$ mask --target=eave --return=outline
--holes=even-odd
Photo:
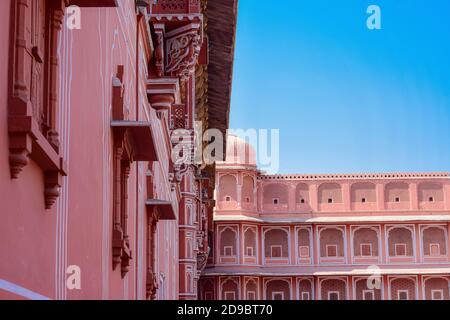
[[[218,129],[226,136],[226,131],[229,126],[229,119],[233,72],[234,54],[236,33],[237,13],[237,6],[238,0],[216,0],[207,2],[207,30],[209,46],[208,85],[208,114],[209,122],[208,127]]]
[[[111,122],[111,126],[115,134],[123,134],[126,130],[131,134],[133,143],[134,151],[134,160],[139,161],[158,161],[158,159],[152,130],[150,122],[139,121],[115,120]]]
[[[155,199],[148,199],[146,202],[147,211],[150,212],[156,208],[158,213],[158,218],[161,220],[176,220],[176,214],[173,205],[171,201]]]

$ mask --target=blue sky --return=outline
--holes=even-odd
[[[340,1],[322,0],[293,0],[273,1],[239,0],[239,6],[230,125],[231,128],[280,128],[280,173],[328,173],[422,171],[450,171],[450,0],[344,0]],[[367,30],[367,7],[373,3],[381,8],[382,30]]]

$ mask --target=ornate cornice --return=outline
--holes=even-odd
[[[362,174],[302,174],[300,175],[296,174],[264,175],[264,174],[258,177],[259,180],[328,180],[335,179],[344,180],[367,179],[412,179],[435,178],[450,178],[450,173],[444,172],[440,173],[434,172],[428,173],[384,173]]]
[[[172,31],[166,34],[166,40],[165,71],[167,75],[179,77],[182,82],[186,80],[195,73],[195,68],[202,44],[203,40],[202,33],[202,24],[198,23],[194,23]]]

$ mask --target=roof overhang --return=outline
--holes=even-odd
[[[115,134],[123,134],[127,131],[131,136],[133,144],[134,157],[133,160],[140,161],[158,161],[153,134],[150,122],[142,121],[116,120],[111,121],[111,126]]]
[[[226,138],[226,131],[229,125],[229,118],[232,83],[236,30],[237,16],[237,6],[238,0],[216,0],[207,2],[207,19],[208,17],[207,31],[209,46],[208,83],[208,110],[209,128],[220,129]]]
[[[171,201],[155,199],[147,199],[146,203],[147,211],[151,211],[155,209],[156,208],[158,212],[158,218],[161,220],[176,220],[176,214],[174,209],[173,204]]]

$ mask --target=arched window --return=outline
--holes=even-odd
[[[439,256],[443,256],[447,255],[447,237],[445,229],[441,227],[435,226],[435,227],[432,226],[423,228],[422,235],[423,252],[424,256],[430,256],[434,257]]]
[[[318,192],[319,196],[319,203],[324,204],[342,203],[342,192],[341,187],[339,184],[335,183],[324,183],[319,186]]]
[[[381,300],[382,298],[381,286],[377,289],[378,286],[369,286],[368,283],[372,284],[372,282],[367,278],[361,278],[355,280],[355,286],[356,300]]]
[[[428,300],[448,300],[450,299],[449,294],[449,282],[448,278],[438,277],[430,277],[432,278],[428,278],[424,279],[425,293],[425,299]]]
[[[274,279],[275,280],[270,280],[266,282],[266,300],[289,300],[291,299],[290,294],[290,283],[288,280]]]
[[[254,202],[254,181],[252,177],[248,176],[244,176],[243,180],[242,191],[242,203],[252,205]]]
[[[394,257],[410,257],[414,255],[413,236],[411,229],[404,227],[393,227],[388,230],[388,238],[389,256]]]
[[[299,204],[309,204],[310,202],[309,192],[309,188],[307,184],[306,184],[301,183],[296,186],[296,203]]]
[[[376,201],[376,188],[375,184],[367,182],[361,182],[357,183],[354,183],[351,187],[351,202],[354,203],[375,203]]]
[[[202,300],[214,300],[215,298],[215,296],[214,283],[212,279],[202,279],[204,280],[199,280],[201,281],[200,284],[201,292],[200,290]]]
[[[390,182],[392,183],[388,183],[385,187],[385,201],[390,202],[396,203],[401,202],[407,202],[410,200],[409,193],[409,186],[407,183],[401,182]]]
[[[390,283],[391,288],[390,292],[391,296],[391,300],[416,300],[416,284],[414,279],[408,278],[398,278],[396,279],[392,279]]]
[[[305,228],[301,228],[297,230],[298,252],[298,257],[301,259],[309,259],[311,256],[311,251],[310,234],[310,230]]]
[[[299,300],[314,300],[312,283],[311,280],[307,279],[300,279],[298,283],[299,296]]]
[[[221,289],[222,300],[236,300],[240,299],[239,292],[239,283],[238,279],[230,278],[225,280],[222,284],[222,291]]]
[[[375,257],[379,255],[378,240],[378,235],[377,231],[372,228],[366,227],[362,227],[355,230],[353,236],[353,247],[354,255],[358,257]]]
[[[288,189],[286,185],[277,183],[272,183],[274,184],[269,184],[264,186],[263,196],[264,200],[264,204],[276,205],[283,204],[287,204],[288,202]]]
[[[245,229],[244,236],[244,244],[245,248],[244,255],[248,257],[256,257],[257,252],[256,251],[256,233],[254,229],[249,227],[250,228]]]
[[[321,230],[320,231],[320,256],[322,257],[329,258],[344,257],[344,234],[342,230],[337,228],[326,228]]]
[[[220,201],[233,202],[237,201],[237,181],[235,177],[231,175],[225,175],[221,177],[220,176],[219,185],[219,197]]]
[[[228,257],[237,255],[237,249],[236,251],[237,245],[237,239],[236,232],[234,229],[230,228],[227,227],[220,232],[220,252],[221,256]]]
[[[264,244],[265,248],[264,249],[266,258],[276,259],[283,258],[288,258],[289,254],[288,235],[288,231],[281,229],[269,229],[264,234]]]
[[[346,281],[342,279],[325,279],[320,282],[321,290],[321,299],[324,300],[345,300],[347,299],[346,288]]]
[[[246,300],[257,300],[258,298],[258,286],[256,280],[252,279],[248,279],[245,286],[246,296]]]

